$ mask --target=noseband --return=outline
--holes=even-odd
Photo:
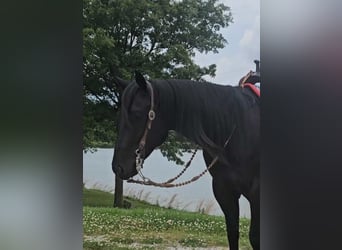
[[[148,133],[151,128],[152,124],[152,122],[155,118],[154,103],[154,93],[152,85],[149,81],[146,81],[146,86],[148,91],[150,95],[150,100],[151,104],[150,105],[150,109],[148,113],[148,120],[142,137],[140,140],[139,145],[135,152],[136,156],[136,168],[138,172],[139,174],[140,172],[140,171],[143,166],[144,159],[143,156],[145,149],[146,141]]]

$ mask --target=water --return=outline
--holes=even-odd
[[[138,196],[152,203],[164,206],[168,206],[170,202],[173,207],[190,211],[198,211],[198,207],[207,208],[210,214],[217,215],[223,215],[213,195],[211,184],[211,176],[207,173],[200,179],[188,185],[174,188],[164,188],[148,186],[124,182],[124,195],[134,196]],[[114,149],[99,149],[94,153],[83,153],[83,181],[88,188],[95,186],[108,190],[113,191],[115,183],[115,177],[111,168],[111,163]],[[157,182],[162,182],[177,175],[183,168],[183,166],[179,166],[163,157],[159,150],[155,150],[145,162],[143,172],[145,176]],[[205,164],[203,158],[202,153],[198,152],[195,157],[190,166],[183,176],[179,178],[179,182],[190,179],[202,172],[205,168]],[[240,197],[240,217],[245,217],[250,218],[250,210],[248,201],[244,197]],[[182,159],[186,162],[190,159],[191,153],[185,153]],[[175,196],[174,200],[172,201],[172,196]]]

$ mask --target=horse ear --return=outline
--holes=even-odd
[[[122,93],[126,87],[130,84],[130,82],[122,79],[118,77],[114,77],[114,82],[117,87],[119,92]]]
[[[144,77],[139,71],[135,71],[135,80],[136,82],[139,86],[140,87],[143,89],[144,89],[148,88],[145,86],[147,85],[146,81]]]

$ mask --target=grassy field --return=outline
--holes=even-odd
[[[84,189],[83,202],[83,217],[84,241],[83,248],[87,250],[94,249],[103,249],[107,250],[112,249],[122,250],[131,249],[153,249],[157,250],[166,249],[226,249],[227,243],[224,218],[220,216],[215,216],[172,209],[163,208],[130,198],[127,198],[132,205],[132,209],[124,209],[112,208],[113,199],[113,195],[103,191],[91,189]],[[240,249],[251,249],[248,240],[249,219],[240,219]]]

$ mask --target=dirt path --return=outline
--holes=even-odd
[[[165,242],[162,244],[148,244],[136,243],[136,242],[129,244],[117,243],[110,241],[106,235],[100,235],[96,236],[84,236],[84,240],[85,244],[84,243],[83,249],[88,249],[87,246],[96,244],[97,245],[96,249],[99,249],[110,246],[125,247],[129,249],[147,249],[145,248],[160,250],[195,250],[227,250],[228,248],[220,246],[197,247],[186,247],[179,244],[180,245],[172,245]]]

